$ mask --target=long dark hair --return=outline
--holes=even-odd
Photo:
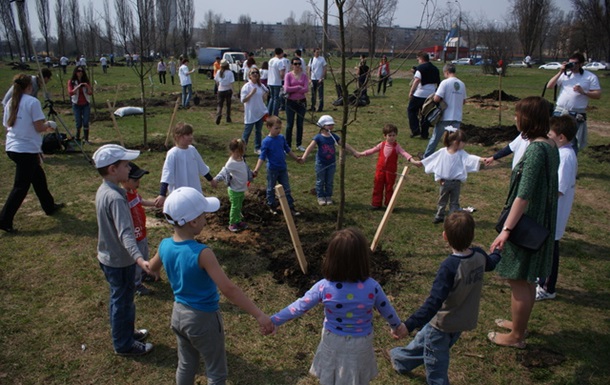
[[[26,89],[30,86],[32,82],[32,78],[30,75],[22,74],[16,74],[13,79],[13,91],[11,101],[9,107],[9,117],[7,121],[7,126],[11,127],[15,124],[17,117],[20,102],[24,94]]]
[[[337,282],[353,282],[364,281],[370,277],[370,251],[368,243],[362,232],[356,228],[347,228],[334,233],[327,249],[325,257],[322,263],[322,274],[327,280]]]
[[[86,70],[84,67],[79,65],[80,66],[76,66],[74,70],[72,75],[71,80],[73,84],[84,83],[89,83],[89,81]],[[77,73],[80,69],[81,70],[83,75],[82,75],[81,79],[78,79],[77,74]]]

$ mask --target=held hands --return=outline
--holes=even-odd
[[[152,275],[156,275],[150,270],[149,263],[149,262],[140,257],[140,258],[137,259],[136,262],[146,273]]]
[[[396,329],[392,329],[390,330],[391,334],[394,339],[400,339],[404,338],[408,335],[408,331],[405,324],[401,323]]]
[[[218,181],[214,179],[213,178],[210,182],[210,183],[212,187],[212,188],[216,189],[218,184]]]
[[[166,197],[161,195],[160,195],[155,199],[154,203],[155,207],[160,208],[162,208],[164,204]]]
[[[507,231],[501,231],[491,245],[489,250],[492,252],[496,251],[496,249],[501,251],[508,240],[510,233]]]
[[[299,157],[295,160],[300,164],[304,164],[306,160],[306,158],[305,158],[301,156],[302,157]]]
[[[485,166],[490,166],[493,162],[494,161],[493,157],[489,157],[485,158],[481,158],[482,161]]]
[[[262,335],[268,335],[275,332],[275,326],[272,322],[269,316],[263,313],[259,316],[255,318],[259,324],[259,329]]]

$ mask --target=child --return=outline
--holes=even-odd
[[[149,250],[147,237],[146,220],[146,216],[144,206],[150,207],[154,207],[154,201],[143,200],[137,191],[140,184],[140,180],[145,174],[149,174],[149,171],[142,169],[132,162],[129,163],[130,168],[129,177],[127,181],[121,183],[123,187],[126,191],[126,195],[132,218],[137,245],[142,254],[145,261],[149,261]],[[148,295],[152,292],[142,283],[143,279],[147,279],[148,275],[142,271],[140,267],[136,265],[135,280],[135,290],[137,295]]]
[[[219,172],[215,178],[216,181],[225,181],[228,186],[228,194],[231,205],[229,223],[229,230],[233,232],[237,232],[247,228],[247,223],[242,221],[243,217],[241,212],[246,191],[248,187],[248,183],[252,181],[252,172],[244,160],[244,156],[246,149],[246,143],[241,139],[232,139],[229,145],[229,149],[231,154],[223,169]]]
[[[163,211],[168,222],[174,226],[173,236],[165,239],[160,243],[157,253],[150,262],[151,270],[156,273],[164,266],[175,297],[171,322],[172,329],[176,336],[179,362],[176,373],[176,384],[194,384],[201,355],[206,365],[206,375],[210,384],[225,384],[227,376],[227,365],[223,322],[219,307],[219,298],[218,289],[232,302],[256,318],[262,334],[273,333],[274,327],[269,317],[265,314],[227,277],[219,264],[213,251],[204,244],[198,242],[193,238],[200,233],[206,224],[205,213],[217,211],[220,204],[218,199],[213,197],[206,198],[198,191],[189,187],[181,187],[173,191],[164,203]]]
[[[319,133],[314,137],[302,156],[300,162],[304,163],[308,155],[318,145],[315,167],[316,177],[316,193],[319,205],[332,205],[333,186],[336,167],[336,160],[335,145],[339,145],[340,141],[340,137],[332,132],[335,124],[333,118],[329,115],[324,115],[319,118],[317,125],[320,129]],[[346,144],[345,147],[356,156],[357,152],[350,145]]]
[[[421,165],[416,162],[411,155],[404,150],[396,141],[398,130],[396,126],[392,124],[386,124],[383,128],[383,135],[385,140],[374,147],[365,151],[358,153],[358,156],[367,156],[378,152],[379,153],[374,180],[374,186],[371,207],[374,211],[382,208],[382,203],[388,206],[393,193],[397,170],[398,154],[402,155],[406,160],[421,168]],[[384,197],[384,189],[385,191],[385,200]]]
[[[433,221],[435,224],[443,222],[445,215],[445,208],[449,202],[450,213],[460,209],[459,197],[462,183],[466,181],[468,172],[475,172],[479,170],[481,158],[479,156],[471,155],[464,151],[466,140],[466,136],[464,132],[458,129],[450,131],[446,130],[444,137],[444,142],[445,148],[439,150],[423,160],[415,164],[423,164],[426,174],[434,173],[435,180],[440,183],[439,196],[436,215]]]
[[[185,186],[193,187],[202,194],[200,175],[203,176],[211,183],[212,187],[216,187],[216,182],[214,181],[209,168],[205,163],[196,148],[192,145],[193,139],[193,127],[189,124],[183,123],[179,123],[175,126],[173,135],[175,146],[168,151],[163,167],[161,179],[160,192],[155,201],[156,207],[162,207],[167,193],[172,191],[177,188]]]
[[[577,157],[571,142],[575,136],[577,131],[577,124],[574,118],[568,115],[550,118],[550,130],[548,136],[556,143],[559,148],[560,162],[558,173],[559,196],[558,201],[556,229],[551,274],[549,277],[539,277],[536,292],[536,300],[554,299],[556,295],[555,289],[558,276],[559,254],[559,241],[563,236],[571,210],[575,192],[576,175],[578,166]]]
[[[512,169],[514,169],[521,159],[524,154],[526,149],[529,144],[529,140],[522,137],[520,132],[517,137],[510,143],[505,147],[497,152],[492,156],[487,158],[483,158],[483,163],[487,166],[491,165],[494,160],[498,160],[513,153],[514,153],[512,164]]]
[[[492,271],[501,258],[497,251],[488,256],[482,249],[469,247],[474,238],[475,222],[471,215],[463,210],[450,214],[444,224],[443,237],[452,249],[452,253],[441,263],[428,298],[420,308],[404,322],[408,334],[417,329],[422,328],[407,346],[394,348],[389,353],[392,366],[398,373],[406,374],[424,363],[427,380],[429,384],[448,384],[449,350],[456,342],[463,331],[475,329],[478,319],[479,305],[483,280],[483,271]],[[403,337],[407,335],[395,333],[397,337]]]
[[[279,117],[275,116],[270,116],[265,123],[269,131],[269,135],[262,141],[261,152],[253,173],[254,178],[258,175],[258,170],[266,159],[267,163],[267,187],[266,191],[267,203],[272,214],[277,214],[278,204],[276,200],[274,188],[278,183],[282,185],[293,216],[297,216],[301,214],[294,208],[294,203],[289,182],[286,160],[286,154],[298,161],[299,159],[291,150],[281,132],[282,123]]]
[[[373,309],[377,309],[386,320],[396,335],[406,334],[405,325],[400,322],[399,318],[380,285],[370,275],[370,251],[368,243],[361,231],[355,228],[347,228],[334,233],[328,247],[322,265],[323,279],[317,282],[304,296],[271,317],[272,322],[277,326],[300,316],[319,303],[324,304],[325,314],[322,336],[309,372],[319,378],[321,384],[368,384],[377,374],[377,367],[373,345]]]
[[[128,356],[145,355],[153,349],[152,343],[141,343],[149,334],[146,329],[135,330],[135,306],[134,301],[136,264],[149,274],[149,262],[145,260],[137,244],[130,212],[124,190],[118,185],[128,181],[130,169],[129,162],[139,156],[139,151],[129,150],[113,143],[101,147],[92,155],[95,165],[103,180],[96,194],[96,208],[98,227],[98,239],[97,256],[100,265],[110,286],[110,320],[114,350],[117,355]]]

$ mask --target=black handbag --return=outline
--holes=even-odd
[[[542,246],[550,234],[549,230],[550,226],[545,226],[541,225],[528,215],[524,213],[521,217],[518,222],[510,232],[508,240],[512,243],[520,247],[529,251],[538,251]],[[498,233],[502,232],[503,227],[512,206],[507,205],[514,188],[519,185],[522,173],[523,162],[520,162],[520,167],[517,173],[516,180],[511,186],[504,209],[502,210],[495,228]],[[550,181],[549,162],[548,154],[545,149],[547,172],[547,180]],[[547,203],[551,205],[552,194],[548,194]],[[545,214],[545,222],[548,221],[549,216]]]

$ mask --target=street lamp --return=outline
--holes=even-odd
[[[454,1],[458,6],[459,10],[458,23],[458,32],[456,48],[456,60],[459,59],[460,40],[461,34],[461,14],[462,10],[461,9],[461,5],[459,1],[458,0],[454,0]]]

